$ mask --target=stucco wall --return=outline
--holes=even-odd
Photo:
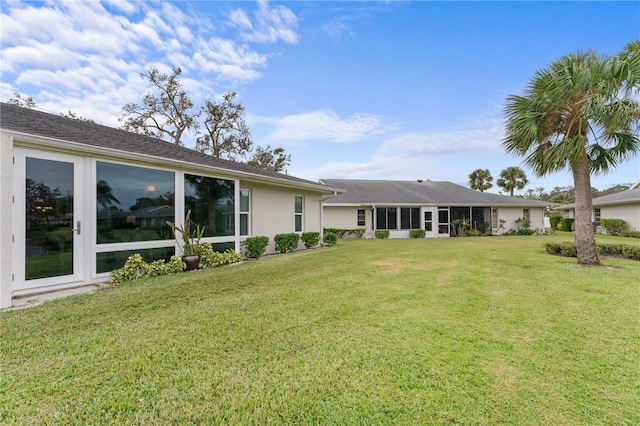
[[[505,220],[504,229],[502,230],[493,229],[493,234],[498,234],[509,231],[511,229],[516,229],[516,220],[523,217],[523,208],[519,207],[498,207],[498,225],[501,219]],[[538,228],[543,231],[544,229],[544,210],[541,208],[529,208],[530,228],[534,229]]]
[[[13,203],[12,205],[13,183],[13,138],[4,134],[0,138],[0,240],[1,244],[0,249],[0,308],[6,308],[11,306],[12,278],[12,251],[13,247],[12,238],[12,217]]]
[[[324,212],[324,226],[332,228],[350,229],[361,228],[371,229],[371,209],[363,207],[331,206],[325,205]],[[357,217],[357,211],[360,209],[365,210],[365,226],[358,226]]]
[[[621,219],[627,222],[625,229],[629,231],[634,230],[640,230],[640,201],[639,203],[611,206],[603,206],[599,207],[601,211],[601,219]]]
[[[251,190],[250,201],[251,205],[250,230],[250,236],[269,236],[269,245],[266,253],[275,253],[275,248],[273,238],[276,234],[295,232],[295,196],[300,195],[304,196],[303,215],[303,232],[322,232],[320,194],[296,190],[267,186],[249,182],[241,181],[240,185],[242,189],[247,189]],[[300,242],[298,248],[304,248],[304,245]]]

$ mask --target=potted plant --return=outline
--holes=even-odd
[[[200,241],[206,228],[197,224],[192,226],[190,219],[191,210],[189,210],[186,215],[183,227],[178,225],[177,225],[170,221],[167,221],[167,225],[171,227],[174,233],[174,236],[183,253],[182,259],[186,266],[184,270],[188,271],[196,269],[199,267],[200,259],[199,253]],[[180,239],[177,234],[177,233],[180,233]]]

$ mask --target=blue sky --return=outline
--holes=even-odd
[[[175,65],[183,68],[182,83],[196,105],[233,89],[244,107],[255,144],[283,147],[292,157],[289,174],[315,181],[322,178],[446,180],[467,186],[469,173],[477,168],[488,168],[495,178],[508,166],[521,166],[530,178],[529,188],[573,185],[570,172],[538,178],[516,158],[505,154],[502,148],[504,99],[511,94],[521,94],[533,74],[561,55],[578,50],[592,49],[602,54],[615,54],[629,41],[640,38],[640,2],[265,2],[184,1],[174,2],[134,1],[2,2],[1,15],[0,97],[6,102],[16,92],[33,97],[41,109],[55,113],[71,112],[116,128],[123,104],[139,100],[149,89],[139,75],[153,65],[167,72]],[[592,185],[602,190],[616,183],[632,183],[640,179],[640,158],[636,156],[609,174],[592,177]]]

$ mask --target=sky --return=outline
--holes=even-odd
[[[4,103],[17,92],[36,101],[38,109],[58,114],[71,112],[105,125],[118,127],[123,105],[139,101],[151,88],[139,75],[154,66],[166,73],[180,66],[182,86],[197,107],[207,99],[219,102],[223,93],[234,90],[246,113],[246,119],[255,145],[285,148],[292,160],[286,173],[314,181],[323,178],[450,181],[468,187],[468,175],[477,168],[489,169],[495,180],[490,192],[501,191],[494,183],[503,169],[510,166],[522,167],[531,182],[525,189],[573,186],[571,172],[559,172],[540,178],[525,166],[522,159],[505,153],[500,144],[504,136],[504,104],[508,95],[522,95],[533,74],[568,52],[591,49],[603,55],[616,55],[629,41],[640,38],[640,2],[559,2],[313,1],[53,1],[25,2],[0,0],[0,97]],[[592,186],[602,190],[617,184],[640,181],[640,157],[635,156],[609,173],[592,177]],[[193,148],[194,135],[189,135],[184,143]]]

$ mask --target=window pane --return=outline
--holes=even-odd
[[[222,253],[230,249],[235,251],[235,243],[233,242],[223,242],[221,243],[214,243],[213,242],[212,247],[215,252],[220,252]]]
[[[397,208],[393,207],[394,208],[387,208],[387,220],[388,228],[386,229],[395,230],[397,229]]]
[[[427,222],[425,222],[425,229],[427,232],[431,232],[433,229],[433,225],[431,221]]]
[[[205,227],[204,237],[223,236],[231,236],[235,234],[234,191],[235,184],[233,180],[228,180],[185,174],[185,213],[191,209],[191,222]]]
[[[143,259],[147,262],[151,262],[160,259],[169,260],[171,256],[175,254],[175,250],[174,247],[164,247],[166,248],[143,249],[109,252],[96,253],[96,273],[103,273],[110,272],[113,270],[121,268],[124,264],[129,256],[137,253],[141,254]]]
[[[402,208],[400,209],[401,217],[401,229],[405,230],[407,229],[411,229],[411,220],[410,213],[411,209],[409,208]]]
[[[249,212],[249,190],[240,190],[240,202],[239,211],[242,212]]]
[[[430,211],[425,211],[425,221],[431,221],[432,219],[432,212]]]
[[[365,210],[363,209],[358,209],[357,212],[357,226],[365,226]]]
[[[420,229],[420,208],[411,208],[411,229]]]
[[[173,172],[101,162],[96,162],[97,223],[97,244],[108,243],[173,239],[172,235],[165,221],[175,221],[175,180]]]
[[[387,215],[386,208],[377,208],[376,211],[376,229],[387,229]]]
[[[301,232],[302,230],[302,216],[300,215],[295,215],[295,232]]]
[[[295,196],[295,213],[302,213],[303,211],[303,197],[301,196]]]
[[[240,214],[240,235],[245,236],[249,234],[248,229],[248,214]]]

